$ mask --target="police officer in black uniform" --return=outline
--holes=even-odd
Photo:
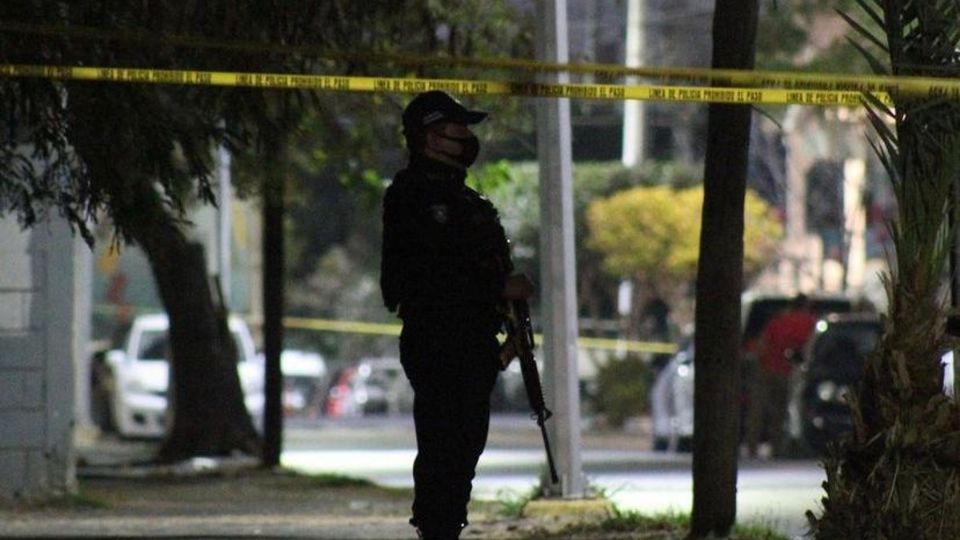
[[[432,91],[417,95],[403,112],[403,126],[410,157],[409,166],[398,173],[386,192],[383,203],[383,237],[381,267],[381,288],[386,307],[404,320],[400,343],[401,362],[415,393],[414,414],[418,451],[413,470],[415,493],[411,523],[425,539],[456,539],[467,522],[467,510],[475,468],[486,442],[489,424],[490,397],[500,366],[497,334],[502,325],[501,305],[505,299],[530,297],[534,288],[527,278],[513,273],[506,238],[495,207],[465,184],[466,170],[476,158],[480,144],[468,126],[482,121],[488,114],[467,109],[444,92]]]

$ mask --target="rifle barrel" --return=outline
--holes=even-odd
[[[546,427],[544,421],[538,421],[540,428],[544,445],[551,482],[556,485],[559,481],[559,479],[548,438]]]
[[[546,420],[552,416],[552,412],[546,407],[541,384],[533,352],[535,345],[534,335],[528,305],[525,300],[513,300],[512,305],[512,315],[514,319],[508,326],[511,337],[517,346],[521,369],[528,400],[532,410],[533,416],[540,428],[546,454],[551,482],[556,485],[559,481],[545,424]]]

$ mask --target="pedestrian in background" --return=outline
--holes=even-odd
[[[801,362],[803,350],[813,331],[816,319],[810,308],[809,300],[805,294],[798,294],[785,312],[772,317],[763,330],[758,346],[759,356],[759,367],[751,393],[747,424],[746,444],[742,451],[743,457],[754,456],[766,459],[780,451],[784,424],[787,412],[790,376],[795,364]]]
[[[467,524],[467,509],[476,465],[487,441],[490,411],[490,398],[500,366],[498,334],[503,323],[502,305],[506,299],[528,298],[534,292],[531,282],[523,275],[513,275],[507,240],[494,205],[464,184],[467,170],[479,152],[479,141],[468,127],[485,119],[487,113],[469,110],[444,92],[432,91],[417,95],[403,111],[403,127],[410,158],[408,166],[398,173],[384,195],[381,289],[386,308],[397,313],[403,322],[400,344],[401,363],[414,391],[414,418],[418,450],[413,469],[415,495],[410,522],[424,539],[455,539]]]

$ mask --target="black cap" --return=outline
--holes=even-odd
[[[479,123],[487,117],[487,112],[468,110],[456,100],[445,92],[435,90],[418,94],[405,108],[402,118],[404,130],[406,134],[418,133],[428,126],[438,122],[451,122],[469,125]]]

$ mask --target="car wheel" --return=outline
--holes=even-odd
[[[91,419],[94,425],[103,433],[112,433],[116,432],[116,427],[114,419],[113,402],[114,398],[110,391],[101,387],[95,387],[91,397]]]
[[[818,457],[818,452],[805,441],[801,439],[787,438],[783,445],[782,452],[783,457],[791,459],[809,459]]]
[[[678,437],[676,444],[676,451],[682,453],[689,453],[693,451],[693,438],[690,436],[686,436],[684,437]]]
[[[666,452],[669,448],[669,439],[666,437],[654,437],[652,443],[652,450],[659,452]]]

